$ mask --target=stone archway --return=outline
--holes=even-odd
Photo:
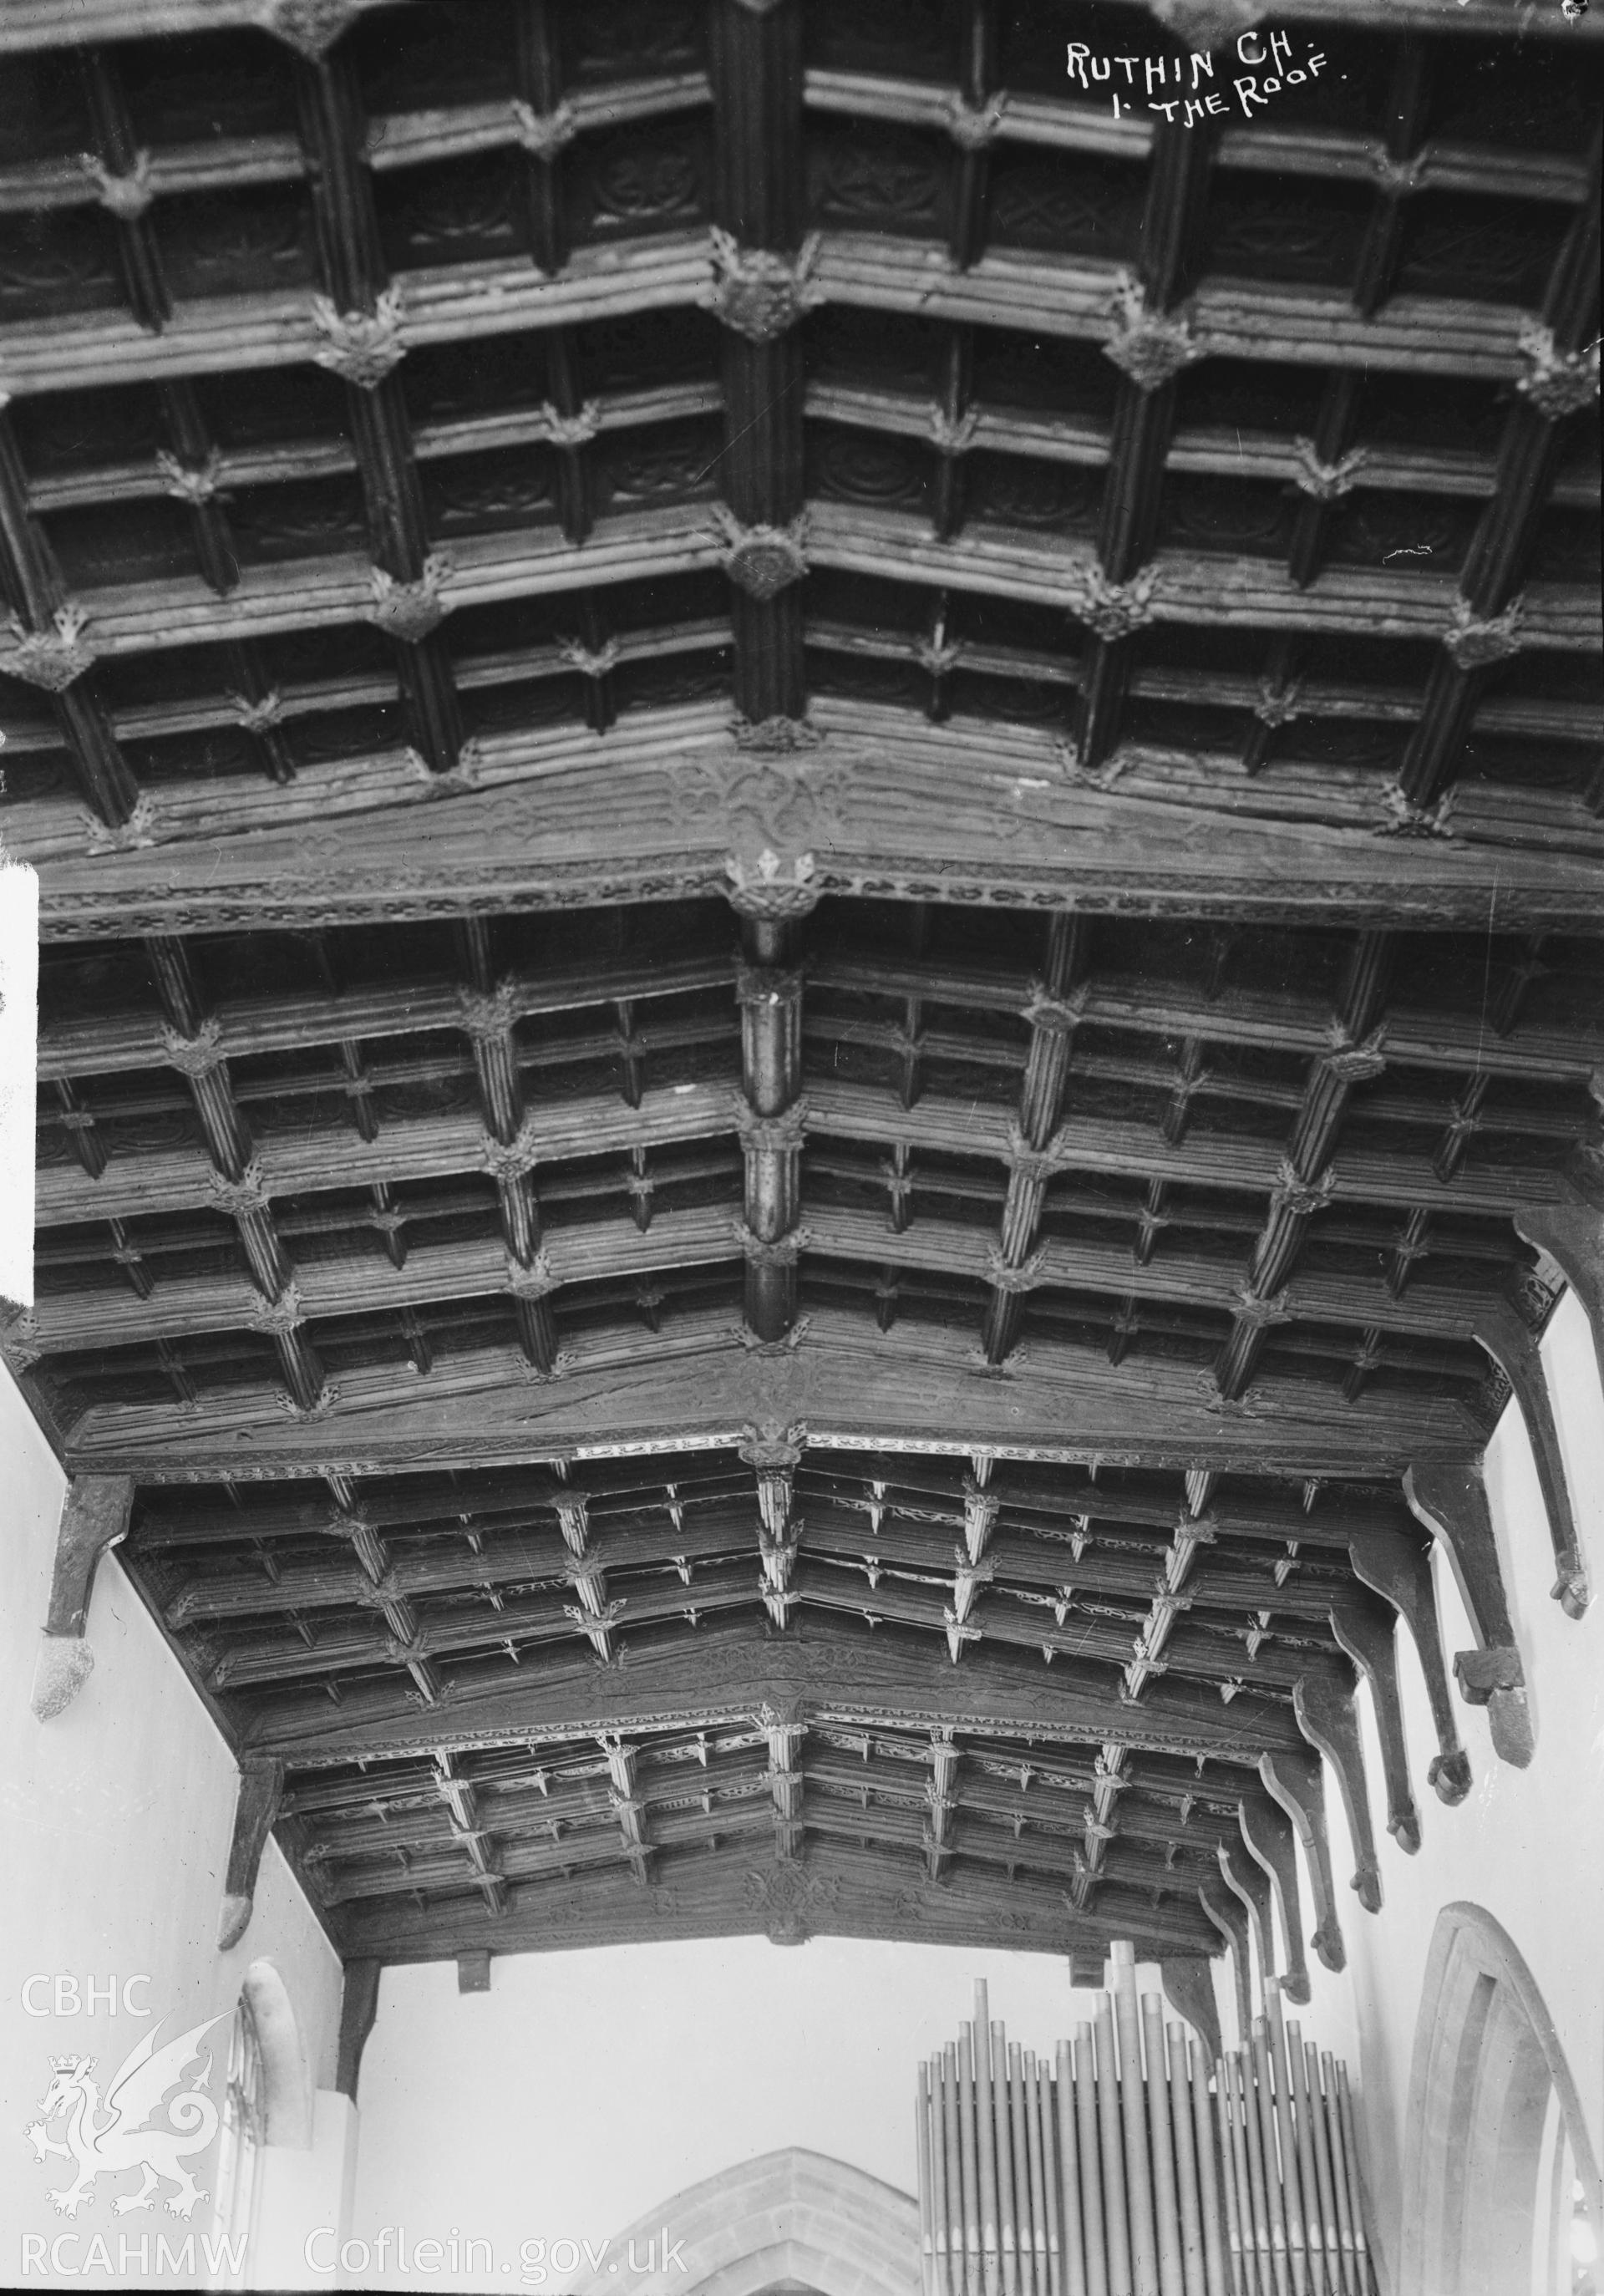
[[[293,2005],[281,1974],[271,1960],[258,1957],[248,1966],[241,1990],[253,2021],[262,2064],[266,2144],[274,2147],[303,2149],[312,2143],[312,2103],[304,2052]]]
[[[607,2262],[578,2288],[578,2296],[920,2296],[921,2279],[918,2210],[915,2199],[847,2164],[796,2146],[746,2161],[663,2202],[612,2241]],[[664,2269],[661,2245],[664,2226],[686,2269]]]
[[[1400,2266],[1400,2296],[1496,2296],[1536,2286],[1543,2252],[1561,2236],[1558,2166],[1570,2161],[1596,2239],[1604,2222],[1604,2195],[1578,2093],[1550,2014],[1527,1965],[1504,1929],[1481,1906],[1461,1900],[1442,1909],[1428,1955],[1412,2064]]]

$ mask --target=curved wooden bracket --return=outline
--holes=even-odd
[[[1258,1767],[1266,1790],[1290,1818],[1308,1863],[1317,1925],[1309,1939],[1324,1967],[1338,1974],[1346,1968],[1346,1949],[1339,1922],[1326,1816],[1323,1766],[1318,1754],[1303,1751],[1266,1752],[1260,1757]]]
[[[1395,1658],[1395,1612],[1367,1590],[1352,1587],[1333,1599],[1329,1614],[1337,1642],[1369,1682],[1380,1742],[1387,1808],[1387,1829],[1409,1855],[1418,1852],[1420,1841],[1420,1817],[1411,1788]]]
[[[283,1787],[284,1764],[279,1759],[247,1759],[241,1766],[218,1932],[217,1951],[227,1952],[243,1937],[253,1911],[255,1890],[262,1852],[277,1814]]]
[[[1223,2054],[1221,2027],[1214,1988],[1211,1962],[1202,1955],[1163,1958],[1160,1963],[1160,1980],[1165,1997],[1177,2014],[1191,2025],[1201,2043],[1211,2064]]]
[[[376,2018],[379,1985],[383,1965],[378,1959],[356,1958],[345,1964],[337,2062],[336,2089],[356,2103],[363,2051]]]
[[[1581,1619],[1591,1599],[1552,1406],[1538,1341],[1510,1301],[1485,1298],[1477,1304],[1472,1329],[1474,1338],[1508,1375],[1526,1428],[1542,1490],[1558,1574],[1551,1593],[1570,1619]]]
[[[1404,1477],[1404,1489],[1412,1511],[1445,1546],[1478,1648],[1454,1655],[1454,1671],[1467,1702],[1487,1707],[1494,1748],[1502,1759],[1521,1768],[1529,1764],[1534,1749],[1521,1660],[1515,1640],[1480,1461],[1472,1460],[1455,1464],[1435,1464],[1410,1468]]]
[[[94,1667],[94,1654],[84,1636],[96,1570],[102,1555],[127,1537],[135,1487],[127,1476],[78,1475],[72,1480],[65,1496],[58,1531],[49,1606],[31,1695],[32,1710],[40,1721],[52,1718],[73,1702]]]
[[[1554,1261],[1586,1313],[1591,1325],[1600,1383],[1604,1387],[1604,1211],[1578,1193],[1562,1203],[1515,1210],[1512,1222],[1520,1237]]]
[[[1287,1950],[1287,1971],[1281,1980],[1282,1990],[1295,2004],[1305,2005],[1312,1997],[1305,1948],[1301,1902],[1293,1828],[1286,1811],[1265,1792],[1248,1792],[1239,1803],[1239,1822],[1245,1847],[1267,1874],[1280,1905]]]
[[[1428,1780],[1441,1800],[1452,1806],[1463,1800],[1472,1782],[1469,1760],[1459,1737],[1448,1682],[1428,1546],[1407,1537],[1378,1529],[1352,1531],[1347,1543],[1350,1560],[1358,1579],[1384,1598],[1408,1624],[1420,1663],[1439,1750],[1428,1767]]]
[[[1222,1878],[1251,1915],[1262,1988],[1265,1999],[1274,1975],[1276,1958],[1272,1897],[1269,1878],[1239,1838],[1220,1842],[1217,1852]]]
[[[1226,1941],[1232,1969],[1240,2039],[1251,2034],[1253,2014],[1249,1954],[1249,1921],[1240,1900],[1225,1884],[1223,1878],[1216,1882],[1212,1876],[1204,1876],[1199,1883],[1199,1898],[1205,1913]]]
[[[1293,1689],[1294,1711],[1306,1739],[1336,1771],[1357,1860],[1352,1885],[1368,1912],[1378,1913],[1383,1898],[1371,1820],[1362,1744],[1352,1694],[1329,1676],[1310,1675],[1299,1678]]]

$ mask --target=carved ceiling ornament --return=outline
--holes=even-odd
[[[1004,94],[993,94],[983,105],[974,108],[955,93],[947,102],[945,122],[948,134],[962,151],[968,152],[985,151],[999,135],[1008,99]]]
[[[1485,619],[1477,617],[1469,602],[1461,596],[1456,600],[1451,624],[1442,638],[1444,645],[1459,668],[1468,670],[1497,662],[1518,652],[1524,643],[1524,608],[1518,597],[1499,615]]]
[[[550,166],[579,133],[578,117],[570,103],[562,101],[551,112],[540,113],[522,99],[514,98],[511,106],[520,145],[528,152]]]
[[[313,354],[315,363],[359,388],[372,390],[405,357],[406,348],[401,335],[403,318],[400,289],[393,285],[378,296],[373,312],[339,312],[329,297],[319,294],[311,298],[311,319],[323,342]]]
[[[593,399],[585,402],[576,414],[565,415],[548,401],[541,408],[541,420],[544,434],[550,443],[561,448],[575,449],[593,440],[601,430],[601,412],[599,403]]]
[[[222,462],[215,447],[209,452],[204,462],[197,465],[185,465],[166,449],[159,450],[155,460],[164,482],[164,491],[171,497],[196,505],[213,500],[219,490],[222,478]]]
[[[818,1874],[801,1863],[778,1860],[772,1866],[749,1868],[744,1879],[744,1894],[749,1909],[763,1917],[771,1942],[784,1944],[804,1944],[813,1933],[813,1922],[829,1918],[837,1906],[841,1885],[838,1878]]]
[[[211,1074],[225,1064],[226,1056],[222,1046],[220,1023],[213,1017],[202,1021],[192,1037],[184,1036],[165,1025],[161,1033],[167,1063],[185,1076],[200,1078]]]
[[[351,0],[266,0],[256,14],[261,28],[313,62],[320,61],[356,20],[360,12]]]
[[[5,1310],[0,1319],[0,1356],[13,1376],[20,1376],[36,1365],[43,1354],[35,1312],[30,1307]]]
[[[1260,680],[1258,699],[1254,707],[1253,715],[1270,728],[1275,728],[1297,719],[1303,714],[1300,706],[1301,681],[1296,678],[1279,685],[1266,676]]]
[[[806,575],[810,569],[806,553],[808,521],[805,512],[782,529],[765,524],[746,527],[723,504],[716,506],[716,517],[724,545],[720,559],[727,574],[745,593],[759,601],[767,601]]]
[[[822,241],[818,233],[809,234],[794,257],[766,250],[746,250],[728,233],[715,226],[710,234],[712,280],[698,297],[700,307],[712,310],[723,324],[754,342],[768,342],[790,329],[806,310],[822,301],[822,291],[811,279]]]
[[[151,180],[151,152],[142,149],[136,152],[133,168],[126,173],[113,173],[94,153],[86,152],[78,154],[78,166],[94,186],[98,203],[119,221],[133,221],[143,216],[156,197]]]
[[[1293,439],[1294,482],[1302,493],[1326,503],[1346,495],[1358,483],[1359,474],[1369,459],[1363,449],[1354,448],[1330,463],[1322,460],[1313,439],[1300,435]]]
[[[1133,273],[1121,271],[1109,308],[1115,324],[1113,332],[1102,347],[1103,352],[1142,391],[1155,390],[1173,380],[1178,373],[1207,354],[1192,335],[1189,320],[1183,315],[1166,316],[1148,311],[1144,287]]]
[[[812,726],[778,718],[756,726],[736,720],[733,751],[725,755],[708,754],[671,769],[669,808],[675,824],[687,832],[725,842],[726,895],[740,913],[769,918],[806,914],[822,895],[814,847],[837,835],[851,777],[849,766]]]
[[[1452,789],[1429,807],[1423,807],[1410,798],[1398,782],[1391,780],[1381,791],[1383,818],[1377,825],[1377,833],[1390,836],[1450,837],[1454,834],[1451,823],[1453,792]]]
[[[71,602],[54,610],[50,630],[29,630],[12,614],[6,623],[14,641],[14,649],[0,659],[6,674],[49,693],[62,693],[90,668],[96,658],[93,647],[82,641],[89,621],[87,611]]]
[[[373,603],[364,611],[363,618],[392,636],[415,644],[439,625],[448,609],[441,593],[455,572],[449,552],[438,551],[429,554],[420,578],[414,582],[401,583],[379,566],[370,570]]]
[[[1268,12],[1264,0],[1146,0],[1150,10],[1156,19],[1188,48],[1208,52],[1257,24]]]
[[[1154,564],[1142,570],[1125,584],[1111,582],[1100,566],[1094,562],[1071,578],[1074,590],[1068,610],[1075,618],[1107,642],[1117,642],[1156,619],[1156,600],[1159,587],[1159,569]]]
[[[1580,352],[1560,352],[1551,330],[1538,320],[1528,318],[1521,321],[1518,340],[1526,371],[1517,382],[1517,389],[1539,413],[1554,422],[1590,406],[1600,392],[1600,349],[1597,339]]]

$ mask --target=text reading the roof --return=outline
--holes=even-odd
[[[1223,93],[1202,84],[1215,78],[1215,60],[1212,54],[1192,52],[1186,57],[1096,56],[1084,42],[1068,44],[1068,74],[1091,93],[1096,84],[1108,83],[1117,119],[1138,107],[1136,96],[1123,98],[1117,90],[1120,72],[1129,88],[1144,90],[1146,107],[1185,126],[1229,110]],[[1231,88],[1245,117],[1250,118],[1285,88],[1303,85],[1325,70],[1325,53],[1310,50],[1302,62],[1294,62],[1292,43],[1286,34],[1248,31],[1237,40],[1237,55],[1242,63],[1272,69],[1233,78]]]

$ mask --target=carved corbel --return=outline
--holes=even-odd
[[[1354,1587],[1332,1601],[1329,1615],[1338,1645],[1365,1677],[1370,1686],[1381,1749],[1387,1814],[1387,1830],[1409,1855],[1418,1852],[1420,1840],[1420,1816],[1411,1788],[1395,1658],[1395,1613],[1368,1592]]]
[[[1477,1647],[1454,1655],[1453,1669],[1466,1702],[1486,1707],[1494,1751],[1512,1767],[1526,1767],[1532,1759],[1534,1744],[1522,1665],[1515,1641],[1480,1462],[1411,1467],[1403,1479],[1405,1496],[1415,1516],[1445,1545]]]
[[[1223,2054],[1221,2027],[1214,1989],[1211,1963],[1204,1956],[1189,1956],[1163,1958],[1159,1964],[1161,1986],[1166,1999],[1177,2014],[1191,2025],[1201,2042],[1208,2062],[1212,2063]]]
[[[1570,1619],[1581,1619],[1589,1605],[1590,1595],[1552,1406],[1537,1340],[1510,1302],[1489,1298],[1478,1304],[1471,1330],[1475,1340],[1508,1376],[1526,1428],[1545,1507],[1558,1571],[1551,1594]]]
[[[1590,1203],[1579,1192],[1560,1203],[1515,1211],[1514,1226],[1522,1239],[1551,1259],[1580,1301],[1591,1325],[1600,1383],[1604,1387],[1604,1208]]]
[[[379,1988],[383,1964],[378,1959],[356,1958],[345,1964],[337,2062],[336,2090],[356,2103],[363,2053],[376,2018]]]
[[[1281,1987],[1288,1998],[1301,2005],[1311,2000],[1311,1988],[1305,1951],[1301,1905],[1293,1826],[1284,1809],[1266,1794],[1251,1793],[1243,1795],[1237,1813],[1244,1846],[1267,1874],[1280,1905],[1289,1963]]]
[[[1316,1753],[1278,1750],[1260,1755],[1259,1772],[1267,1791],[1290,1818],[1307,1863],[1317,1923],[1309,1939],[1322,1964],[1336,1974],[1346,1968],[1346,1949],[1339,1922],[1326,1816],[1323,1765]]]
[[[1376,1529],[1353,1532],[1348,1542],[1349,1557],[1358,1579],[1385,1599],[1408,1624],[1420,1663],[1440,1751],[1428,1766],[1428,1779],[1440,1800],[1452,1807],[1463,1800],[1472,1782],[1469,1757],[1460,1742],[1450,1693],[1428,1548],[1407,1538]]]
[[[127,1537],[135,1488],[130,1477],[86,1476],[76,1477],[68,1488],[59,1527],[49,1608],[37,1662],[31,1702],[36,1718],[44,1722],[61,1713],[75,1699],[94,1668],[94,1653],[86,1638],[86,1621],[100,1556]]]
[[[250,1922],[261,1855],[276,1816],[282,1793],[285,1765],[280,1759],[247,1759],[241,1766],[218,1931],[218,1951],[226,1952],[240,1941]]]
[[[1309,1674],[1293,1685],[1294,1712],[1305,1738],[1332,1767],[1338,1778],[1357,1861],[1351,1884],[1368,1912],[1379,1913],[1383,1897],[1368,1795],[1368,1786],[1353,1693],[1328,1676]]]
[[[1245,2039],[1251,2034],[1253,2013],[1249,1952],[1249,1921],[1241,1901],[1223,1880],[1206,1875],[1199,1882],[1198,1897],[1205,1913],[1226,1941],[1232,1964],[1238,2018],[1239,2038]]]
[[[1272,1897],[1268,1877],[1240,1840],[1227,1840],[1218,1844],[1217,1857],[1223,1881],[1250,1915],[1263,1996],[1267,1998],[1271,1981],[1275,1972],[1275,1947]]]

